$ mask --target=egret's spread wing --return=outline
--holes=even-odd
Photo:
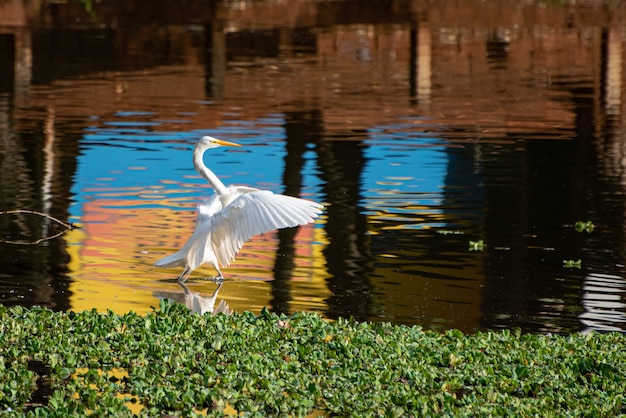
[[[273,230],[311,223],[321,212],[322,206],[315,202],[288,196],[276,194],[269,191],[256,190],[251,192],[242,194],[222,210],[214,215],[211,226],[211,245],[219,263],[224,266],[228,266],[244,243],[253,236]]]

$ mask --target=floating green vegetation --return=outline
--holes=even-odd
[[[347,416],[434,416],[614,416],[625,413],[626,357],[626,335],[614,333],[559,336],[531,335],[509,330],[464,335],[455,329],[444,333],[427,332],[417,327],[362,323],[349,320],[325,321],[315,314],[298,314],[288,317],[271,314],[195,315],[181,305],[162,304],[160,308],[144,316],[132,313],[119,315],[109,312],[55,313],[47,309],[0,308],[0,416],[106,416],[221,415],[240,413],[253,416],[303,416],[311,413]]]
[[[471,241],[470,239],[469,246],[469,251],[483,251],[485,247],[484,241],[483,240],[475,241]]]
[[[563,260],[563,266],[566,268],[576,268],[580,269],[582,265],[582,260],[580,259],[576,260]]]
[[[574,227],[577,232],[581,232],[586,231],[584,232],[590,233],[594,231],[595,225],[590,221],[585,222],[579,221],[575,223]]]

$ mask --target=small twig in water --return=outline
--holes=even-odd
[[[10,240],[0,239],[0,242],[4,243],[20,245],[35,245],[45,241],[53,239],[77,227],[71,223],[67,223],[60,220],[54,217],[40,212],[28,210],[18,209],[16,210],[4,211],[0,212],[0,215],[17,214],[23,213],[37,215],[48,219],[57,223],[62,226],[66,229],[52,236],[44,237],[34,241],[14,241]]]

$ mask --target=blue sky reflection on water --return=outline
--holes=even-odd
[[[443,193],[448,162],[444,147],[445,142],[440,139],[422,136],[411,136],[410,132],[402,136],[397,133],[389,134],[392,129],[403,131],[410,127],[401,125],[395,126],[374,128],[369,134],[365,155],[368,161],[363,180],[365,205],[370,209],[377,209],[392,215],[396,221],[401,220],[403,214],[410,214],[404,227],[445,227],[445,223],[412,224],[417,206],[426,206],[431,215],[442,213]]]
[[[115,190],[138,192],[118,195],[121,200],[135,198],[142,190],[155,186],[163,187],[162,193],[183,183],[202,187],[207,184],[195,171],[191,163],[191,153],[196,140],[202,135],[210,135],[240,143],[245,148],[237,149],[222,148],[205,153],[205,163],[221,177],[225,184],[246,184],[270,189],[281,193],[285,151],[284,131],[279,128],[280,119],[272,118],[277,127],[265,129],[261,127],[244,131],[230,128],[185,132],[156,132],[136,127],[147,123],[124,121],[125,128],[93,127],[84,135],[73,190],[75,203],[72,207],[71,216],[81,217],[83,200],[97,198],[99,193]],[[403,206],[392,206],[383,202],[391,197],[408,198],[406,202],[431,206],[435,212],[442,203],[442,193],[448,163],[443,140],[426,137],[404,137],[382,134],[373,129],[365,145],[366,167],[363,174],[363,197],[368,206],[386,205],[384,210],[401,215]],[[320,194],[314,151],[310,149],[303,155],[306,161],[302,171],[307,189],[305,193],[313,196]],[[181,196],[202,200],[206,192],[189,191]],[[125,112],[124,116],[131,116],[142,112]],[[261,120],[261,125],[267,124],[267,120]]]
[[[137,194],[143,189],[158,186],[163,194],[173,188],[180,189],[180,185],[204,187],[206,183],[195,171],[191,163],[191,154],[196,140],[203,135],[210,135],[239,142],[246,148],[236,150],[224,148],[205,154],[205,163],[219,175],[226,184],[256,184],[273,181],[280,178],[283,166],[284,146],[275,140],[276,133],[265,134],[262,129],[257,130],[255,137],[232,136],[228,129],[185,132],[156,132],[138,128],[132,129],[124,128],[94,127],[84,134],[73,191],[76,204],[73,207],[72,216],[82,215],[81,204],[87,197],[96,199],[99,192],[114,190],[137,190]],[[176,197],[186,197],[192,200],[201,201],[208,191],[200,192],[190,189],[182,193],[178,189]],[[276,183],[272,190],[279,193],[280,183]],[[128,121],[127,126],[137,126],[142,124]],[[130,194],[119,198],[135,198],[137,195]],[[152,203],[148,200],[145,205],[149,207]],[[262,147],[256,145],[263,143]]]

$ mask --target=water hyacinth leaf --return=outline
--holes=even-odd
[[[591,233],[595,229],[595,225],[590,221],[582,222],[584,221],[579,221],[575,223],[574,227],[577,232],[581,232],[586,231],[584,232]]]
[[[563,266],[566,268],[575,268],[580,269],[582,265],[582,263],[581,259],[577,259],[579,260],[563,260]]]
[[[483,251],[485,247],[485,244],[483,240],[475,241],[471,241],[470,239],[469,246],[469,250],[472,251]]]
[[[528,335],[518,329],[465,335],[456,329],[439,333],[412,327],[371,324],[343,319],[331,323],[314,314],[302,313],[295,317],[280,317],[268,312],[259,317],[249,313],[217,317],[196,315],[179,308],[140,315],[119,316],[89,312],[71,316],[36,308],[17,315],[10,311],[0,317],[0,327],[13,338],[0,340],[0,358],[4,368],[0,380],[0,409],[5,415],[10,407],[14,415],[71,416],[90,414],[98,416],[131,416],[133,407],[143,416],[190,416],[200,413],[211,416],[226,413],[263,416],[324,414],[344,416],[377,414],[396,416],[448,414],[452,416],[563,415],[616,416],[624,406],[626,336],[617,333],[561,336]],[[36,410],[27,408],[40,377],[25,368],[28,358],[35,358],[47,365],[54,391]],[[29,325],[39,321],[50,330],[44,344],[29,345]],[[86,323],[92,324],[87,334],[66,331]],[[67,359],[71,356],[79,368],[69,367]],[[289,322],[289,328],[279,327],[279,321]],[[83,344],[100,339],[107,344]],[[219,351],[214,351],[213,342],[219,341]],[[124,323],[125,333],[115,333]],[[10,361],[6,353],[15,350]],[[149,333],[144,324],[152,324]]]

